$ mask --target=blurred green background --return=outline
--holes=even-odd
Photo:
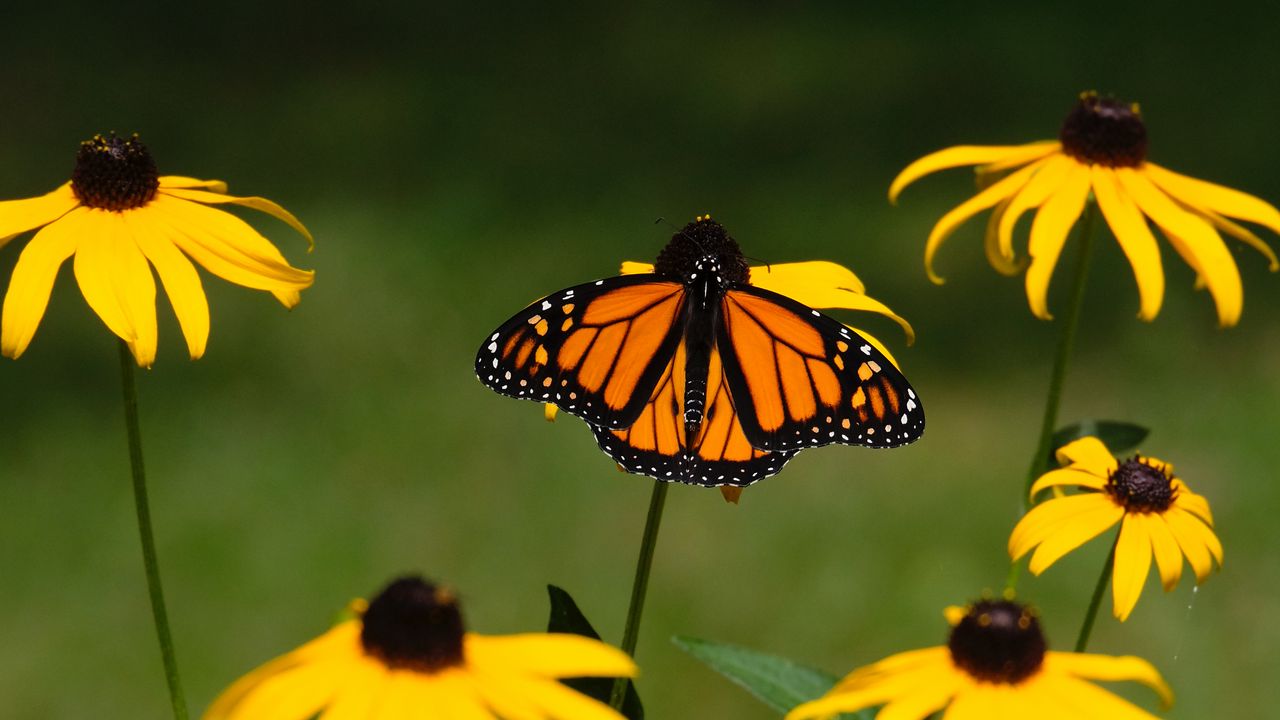
[[[840,446],[806,453],[730,507],[713,491],[677,486],[669,497],[639,649],[642,694],[652,718],[774,718],[766,708],[674,648],[667,638],[680,633],[742,644],[840,672],[891,653],[945,640],[941,610],[1004,582],[1005,544],[1039,421],[1056,328],[1029,315],[1019,280],[997,276],[982,259],[979,220],[960,231],[939,256],[946,286],[929,285],[922,270],[923,241],[935,219],[973,191],[969,171],[955,171],[912,186],[895,209],[884,200],[889,179],[912,158],[954,143],[1018,143],[1052,136],[1079,90],[1095,89],[1142,102],[1157,162],[1280,201],[1277,5],[1164,8],[1097,3],[891,7],[866,3],[687,3],[662,7],[510,4],[306,6],[236,3],[155,10],[37,4],[7,8],[0,53],[7,91],[0,198],[38,195],[67,179],[78,142],[98,131],[140,132],[165,172],[228,179],[233,192],[269,196],[296,212],[317,235],[314,255],[279,222],[254,219],[297,265],[317,269],[317,282],[291,314],[268,297],[205,276],[214,316],[208,356],[193,364],[163,300],[160,360],[139,382],[158,539],[180,664],[194,711],[249,668],[318,634],[350,597],[372,593],[398,572],[420,571],[459,587],[471,628],[495,634],[543,627],[548,581],[569,589],[608,640],[619,639],[650,481],[617,473],[576,418],[546,424],[537,405],[501,398],[472,379],[472,355],[486,333],[535,296],[614,272],[619,259],[654,257],[676,224],[711,211],[753,255],[772,262],[825,258],[848,264],[919,332],[914,348],[888,320],[846,317],[888,342],[925,401],[930,427],[921,443],[889,453]],[[1091,650],[1150,658],[1179,692],[1172,718],[1272,716],[1280,702],[1280,535],[1278,531],[1280,278],[1236,244],[1247,293],[1240,327],[1217,330],[1211,301],[1166,244],[1166,306],[1153,324],[1136,321],[1137,291],[1114,241],[1101,241],[1062,417],[1125,417],[1155,427],[1143,450],[1168,459],[1215,506],[1227,567],[1194,596],[1189,578],[1167,596],[1153,579],[1129,623],[1101,617]],[[66,267],[32,348],[19,362],[0,362],[0,714],[7,718],[164,718],[168,706],[148,609],[133,512],[113,338],[82,301]],[[1101,539],[1021,588],[1041,608],[1051,645],[1068,650],[1107,547]],[[25,237],[0,250],[0,276],[7,278]],[[1051,307],[1062,308],[1066,273],[1060,268]]]

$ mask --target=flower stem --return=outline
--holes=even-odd
[[[187,720],[188,714],[185,698],[182,689],[162,590],[148,501],[138,413],[138,403],[134,371],[134,359],[126,343],[120,341],[119,349],[124,402],[135,504],[152,612],[164,665],[173,713],[175,720]]]
[[[655,479],[640,548],[621,648],[627,654],[634,657],[638,638],[639,627],[645,599],[650,571],[669,484]],[[617,678],[614,683],[609,704],[614,708],[620,710],[626,697],[627,678]]]
[[[1115,555],[1119,537],[1118,533],[1113,543],[1096,585],[1076,642],[1074,652],[1080,653],[1085,651],[1091,634],[1103,594],[1114,565]]]
[[[1072,283],[1071,297],[1066,315],[1062,321],[1037,447],[1028,471],[1021,498],[1022,515],[1028,510],[1030,488],[1038,477],[1048,469],[1052,438],[1055,429],[1066,372],[1078,325],[1093,250],[1095,225],[1098,212],[1096,202],[1091,201],[1086,203],[1078,234],[1078,255]],[[1006,593],[1015,592],[1020,571],[1020,563],[1011,563],[1006,585]]]

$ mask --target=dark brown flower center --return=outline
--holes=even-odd
[[[430,673],[463,663],[464,623],[453,593],[416,577],[405,577],[392,582],[369,605],[362,618],[361,642],[366,652],[382,661],[388,668],[413,670]]]
[[[974,604],[965,616],[952,630],[948,644],[953,663],[975,679],[986,682],[1015,684],[1031,676],[1041,667],[1046,650],[1046,643],[1035,614],[1031,609],[1014,602],[982,600]]]
[[[725,284],[746,284],[749,279],[749,268],[738,244],[727,232],[724,227],[709,216],[701,216],[677,232],[659,254],[655,264],[655,273],[686,283],[692,281],[701,268],[706,272],[712,272]]]
[[[1167,510],[1177,495],[1172,483],[1173,477],[1164,466],[1137,455],[1122,463],[1111,474],[1105,489],[1117,503],[1123,505],[1127,512],[1137,512],[1141,513],[1160,512]]]
[[[91,139],[81,143],[71,181],[72,190],[81,203],[89,207],[114,211],[121,211],[143,206],[153,198],[159,185],[157,168],[149,152],[135,134],[126,140],[112,133],[108,136],[96,135]]]
[[[1134,167],[1142,164],[1147,154],[1147,133],[1137,104],[1125,104],[1113,98],[1101,98],[1095,92],[1083,93],[1061,127],[1060,138],[1064,152],[1082,162],[1113,167]]]

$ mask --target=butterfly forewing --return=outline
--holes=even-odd
[[[594,424],[617,429],[631,425],[644,410],[651,393],[671,361],[684,329],[685,286],[650,275],[632,275],[601,280],[562,290],[531,304],[494,331],[476,355],[476,373],[482,382],[503,395],[551,403]]]
[[[789,298],[760,288],[741,286],[728,291],[721,302],[721,318],[716,341],[723,359],[725,376],[747,438],[754,447],[772,451],[792,451],[834,443],[890,448],[913,442],[923,433],[924,413],[912,388],[893,364],[869,342],[839,322]]]

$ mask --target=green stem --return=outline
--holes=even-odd
[[[621,648],[627,654],[634,657],[638,638],[640,621],[647,590],[648,581],[669,484],[656,479],[650,501],[640,548]],[[614,709],[621,709],[626,696],[628,678],[617,678],[612,688],[610,704]]]
[[[187,720],[188,712],[181,685],[163,594],[149,508],[143,459],[134,368],[135,361],[126,343],[121,341],[119,345],[124,402],[135,504],[152,612],[164,665],[173,713],[175,720]]]
[[[1076,642],[1074,651],[1078,653],[1085,651],[1108,580],[1111,575],[1114,564],[1116,549],[1119,537],[1118,533],[1113,543],[1096,585]]]
[[[1028,471],[1021,498],[1022,515],[1029,509],[1029,492],[1036,479],[1048,469],[1052,438],[1056,426],[1062,391],[1068,364],[1076,336],[1093,249],[1096,220],[1098,212],[1096,204],[1092,200],[1086,203],[1078,234],[1078,254],[1067,313],[1062,323],[1036,450]],[[1020,572],[1020,563],[1014,562],[1010,567],[1006,583],[1006,593],[1015,592]]]

